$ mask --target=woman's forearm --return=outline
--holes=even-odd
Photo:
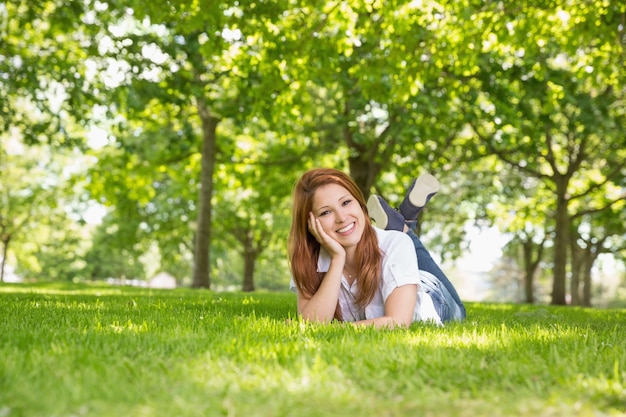
[[[372,325],[378,328],[387,327],[385,328],[408,327],[412,324],[414,310],[417,302],[417,284],[407,284],[402,286],[395,288],[387,298],[385,302],[385,315],[380,317],[361,321],[354,323],[360,325]]]
[[[333,320],[339,296],[343,267],[343,263],[339,262],[332,262],[329,269],[324,278],[318,290],[310,299],[305,299],[299,296],[298,303],[298,311],[302,318],[314,322],[321,322],[326,323]]]

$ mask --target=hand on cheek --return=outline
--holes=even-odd
[[[317,241],[321,243],[319,234],[318,229],[318,224],[319,224],[313,213],[310,213],[309,215],[308,228],[311,233],[316,239]]]
[[[345,250],[341,244],[327,233],[323,228],[319,219],[314,216],[313,213],[310,213],[309,224],[309,229],[312,234],[324,249],[332,256],[341,254],[345,254]]]

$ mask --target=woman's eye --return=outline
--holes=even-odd
[[[346,200],[343,202],[343,206],[345,206],[349,205],[352,201],[353,200]]]
[[[325,216],[326,215],[330,213],[331,212],[327,210],[319,213],[319,217]]]

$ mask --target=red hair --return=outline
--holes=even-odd
[[[300,292],[307,297],[312,297],[317,291],[325,274],[317,271],[317,264],[321,246],[308,229],[308,220],[312,207],[314,194],[319,187],[329,184],[336,184],[347,189],[353,197],[357,200],[363,211],[367,220],[369,216],[364,195],[353,180],[348,175],[341,171],[329,168],[317,168],[305,172],[295,185],[293,191],[292,222],[288,240],[288,249],[290,266],[295,284]],[[363,235],[357,246],[355,264],[361,266],[357,272],[359,292],[355,301],[357,305],[363,309],[371,302],[378,287],[382,268],[382,254],[379,247],[376,233],[370,222],[365,222]],[[335,319],[342,320],[342,315],[338,304],[335,315]]]

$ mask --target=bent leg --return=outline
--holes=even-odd
[[[374,220],[377,227],[387,230],[393,230],[404,231],[405,223],[405,219],[399,211],[393,209],[382,197],[371,194],[367,202],[367,207],[370,218]]]
[[[383,229],[405,231],[413,241],[418,262],[418,267],[421,273],[420,278],[424,288],[430,294],[436,309],[442,321],[457,320],[463,320],[466,316],[466,310],[456,290],[445,274],[434,260],[419,238],[413,231],[417,223],[417,219],[408,220],[398,211],[392,209],[385,200],[378,196],[372,194],[367,203],[369,215]],[[430,195],[425,201],[429,201]]]

